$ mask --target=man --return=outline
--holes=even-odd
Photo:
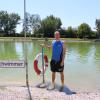
[[[52,49],[52,56],[50,64],[51,68],[52,76],[52,82],[51,89],[54,89],[55,87],[55,82],[56,72],[60,73],[61,77],[62,89],[64,86],[64,62],[66,50],[66,47],[63,41],[60,40],[60,32],[56,31],[54,34],[55,40],[52,41],[52,47],[51,45]]]

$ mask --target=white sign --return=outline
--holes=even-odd
[[[24,68],[25,66],[25,61],[23,60],[17,60],[19,61],[14,60],[10,60],[4,61],[6,60],[0,60],[0,68]]]

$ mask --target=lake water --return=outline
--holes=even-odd
[[[100,90],[100,43],[93,43],[95,42],[89,43],[80,43],[74,42],[76,43],[67,43],[67,50],[65,60],[65,71],[64,69],[65,75],[65,85],[69,87],[69,88],[85,90],[92,91]],[[23,42],[0,42],[0,60],[13,60],[24,59],[24,49]],[[4,69],[0,68],[0,84],[21,84],[25,85],[25,68],[6,68]],[[36,55],[41,52],[41,46],[39,45],[41,42],[34,41],[32,42],[26,42],[27,48],[28,61],[29,75],[29,83],[31,84],[38,83],[42,81],[42,77],[41,76],[37,76],[33,69],[33,62]],[[51,75],[50,68],[48,68],[48,69],[45,76],[46,77],[46,81],[51,81]],[[51,50],[45,49],[45,54],[47,54],[49,58],[49,62],[51,58]],[[56,83],[60,85],[60,76],[58,72],[57,76]]]

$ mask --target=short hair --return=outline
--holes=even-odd
[[[59,31],[55,31],[54,35],[57,33],[61,34],[60,33]]]

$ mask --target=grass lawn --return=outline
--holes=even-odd
[[[43,41],[47,38],[41,38],[29,37],[24,38],[26,37],[0,37],[0,41],[31,41],[35,40],[39,41]],[[87,39],[73,38],[61,38],[61,40],[64,40],[70,42],[89,42],[94,41],[94,39],[90,40],[92,39]],[[46,39],[50,41],[51,41],[55,38],[48,38]]]

